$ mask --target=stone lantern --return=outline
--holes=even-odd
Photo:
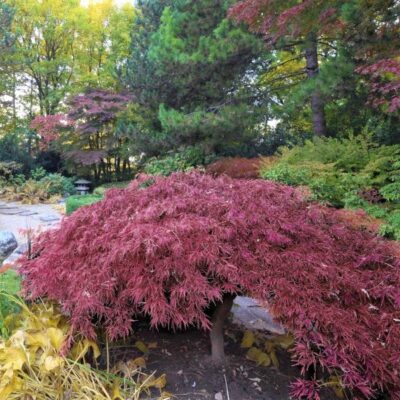
[[[90,186],[91,182],[87,180],[84,179],[80,179],[75,182],[75,187],[78,194],[83,195],[88,194],[90,190]]]

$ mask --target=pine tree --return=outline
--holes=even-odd
[[[182,146],[201,145],[207,153],[221,152],[224,143],[224,149],[237,146],[238,142],[251,140],[251,130],[257,115],[257,107],[254,107],[254,93],[248,89],[251,85],[249,77],[257,66],[262,48],[262,42],[239,27],[235,27],[226,17],[231,2],[204,0],[199,1],[181,0],[176,2],[160,1],[141,1],[141,17],[133,35],[132,55],[128,64],[127,82],[141,105],[152,110],[154,117],[153,127],[170,149],[176,149]]]
[[[366,93],[359,90],[360,76],[353,76],[356,67],[377,59],[392,58],[394,54],[398,54],[399,43],[398,30],[399,25],[398,14],[399,4],[394,0],[380,0],[372,2],[365,0],[305,0],[301,2],[290,0],[244,0],[230,9],[230,17],[249,26],[250,30],[263,37],[270,49],[277,51],[278,65],[285,65],[286,69],[302,58],[304,62],[304,69],[295,70],[295,74],[283,75],[282,83],[292,85],[293,77],[297,77],[294,83],[303,83],[303,93],[309,95],[311,105],[314,134],[323,135],[329,133],[326,126],[327,113],[332,111],[332,100],[338,100],[356,110],[360,108],[360,98]],[[283,50],[289,54],[283,64],[279,62]],[[341,117],[341,111],[337,110],[332,120]],[[280,80],[275,77],[275,82]]]

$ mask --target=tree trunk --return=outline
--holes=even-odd
[[[222,302],[218,304],[212,317],[212,328],[210,333],[212,360],[216,365],[220,365],[224,363],[225,359],[224,344],[224,330],[223,330],[225,321],[232,307],[234,298],[236,297],[235,295],[225,294]]]
[[[311,105],[314,133],[319,136],[326,136],[326,122],[325,117],[324,102],[320,91],[317,86],[311,96]],[[316,79],[319,73],[318,52],[316,35],[311,33],[307,37],[305,53],[306,59],[306,67],[307,75],[309,79]]]

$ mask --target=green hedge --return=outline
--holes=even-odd
[[[104,196],[106,190],[114,188],[121,189],[123,189],[127,187],[131,182],[132,181],[122,181],[120,182],[115,182],[107,183],[95,188],[95,189],[93,192],[94,195]]]
[[[73,212],[79,208],[83,206],[90,205],[99,201],[102,200],[103,196],[94,194],[90,194],[88,195],[76,195],[68,197],[66,201],[66,211],[67,215],[69,215]]]
[[[9,296],[17,296],[20,290],[20,285],[21,279],[18,273],[10,269],[4,273],[0,273],[0,336],[7,337],[7,328],[4,323],[7,316],[14,313],[18,311],[17,305],[11,300]],[[1,266],[1,259],[0,264]]]
[[[338,208],[361,208],[374,217],[384,221],[381,231],[383,235],[400,241],[400,145],[379,146],[371,141],[368,137],[359,136],[346,139],[326,138],[316,138],[311,141],[306,141],[304,145],[291,148],[285,147],[280,148],[277,161],[273,163],[266,163],[261,168],[260,174],[262,178],[281,182],[295,186],[307,186],[311,189],[312,197],[316,200],[326,202]]]

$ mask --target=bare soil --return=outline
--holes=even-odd
[[[110,349],[111,365],[121,360],[127,361],[144,355],[133,344],[138,340],[148,343],[157,342],[157,348],[151,349],[146,356],[147,362],[146,373],[166,374],[168,383],[166,391],[173,393],[175,399],[188,400],[283,400],[290,399],[290,383],[300,376],[300,370],[292,365],[289,353],[282,350],[278,352],[279,368],[258,366],[255,362],[246,359],[246,349],[242,349],[240,344],[245,330],[229,322],[225,330],[227,366],[219,368],[212,365],[210,358],[210,345],[207,333],[192,329],[182,332],[172,332],[164,330],[157,331],[149,329],[147,323],[141,322],[136,325],[135,335],[123,343],[118,343]],[[321,400],[332,400],[337,399],[332,391],[328,391],[321,396]],[[158,398],[155,393],[154,399]]]

